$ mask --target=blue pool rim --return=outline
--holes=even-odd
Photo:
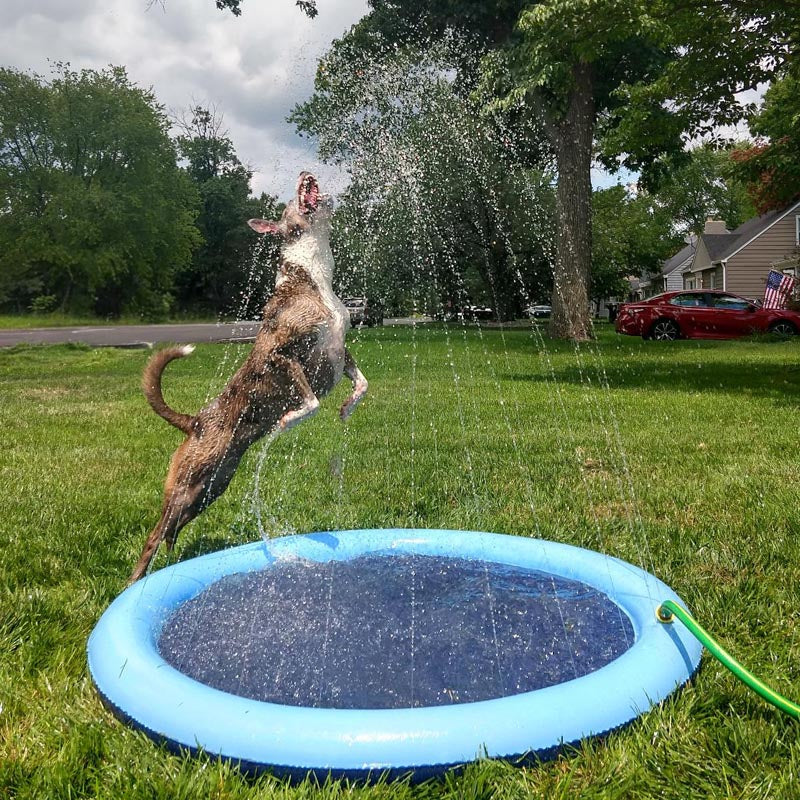
[[[357,778],[386,773],[424,778],[480,758],[551,757],[567,745],[614,730],[634,720],[690,679],[699,664],[702,647],[683,626],[658,622],[655,611],[663,600],[683,601],[656,577],[626,562],[596,552],[554,542],[494,533],[415,529],[374,529],[305,534],[252,543],[188,560],[156,572],[125,590],[103,614],[87,642],[89,671],[101,698],[119,718],[175,749],[199,750],[236,762],[248,771],[265,769],[299,779],[309,773]],[[582,582],[602,591],[629,616],[635,633],[635,644],[608,665],[576,679],[526,693],[472,703],[397,709],[331,709],[281,705],[239,697],[207,686],[179,672],[162,658],[155,643],[164,621],[175,609],[224,576],[266,569],[276,561],[297,557],[321,562],[350,559],[367,554],[409,554],[476,559],[543,571]]]

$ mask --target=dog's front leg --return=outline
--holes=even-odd
[[[366,394],[368,387],[368,382],[357,366],[355,361],[349,351],[345,348],[345,361],[344,372],[352,382],[353,386],[353,391],[341,407],[340,412],[340,418],[344,421],[349,417]]]
[[[286,412],[279,421],[276,429],[281,432],[288,430],[307,418],[314,415],[319,409],[320,405],[319,400],[312,389],[300,364],[296,361],[276,353],[271,356],[271,363],[275,366],[286,371],[301,395],[302,403],[300,407]]]

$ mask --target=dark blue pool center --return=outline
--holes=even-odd
[[[581,677],[613,661],[635,641],[630,619],[604,594],[584,583],[533,570],[490,562],[437,556],[367,555],[345,561],[318,562],[300,559],[281,562],[264,571],[226,576],[181,606],[167,621],[157,643],[163,658],[181,672],[216,689],[260,701],[317,708],[362,709],[406,708],[473,702],[527,692]]]

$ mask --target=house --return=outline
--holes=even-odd
[[[691,236],[688,243],[670,258],[663,262],[660,274],[630,277],[627,301],[638,301],[662,292],[689,289],[718,289],[756,299],[763,298],[767,273],[772,269],[800,276],[800,200],[787,207],[749,220],[733,231],[728,231],[723,221],[708,219],[700,236]]]
[[[696,237],[692,237],[691,241],[681,250],[663,263],[660,284],[656,281],[658,292],[677,291],[684,289],[683,270],[690,265],[694,257],[696,249]]]
[[[694,254],[679,267],[682,283],[676,289],[719,289],[754,299],[763,297],[767,275],[771,268],[791,274],[797,274],[800,251],[800,200],[786,208],[772,211],[747,221],[733,231],[727,231],[723,223],[717,220],[707,220],[703,234],[698,237]],[[687,249],[685,249],[664,264],[677,261]]]

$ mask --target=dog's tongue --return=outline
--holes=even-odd
[[[319,201],[319,186],[314,176],[308,175],[302,181],[299,193],[299,201],[301,206],[304,210],[311,211],[316,209]]]

